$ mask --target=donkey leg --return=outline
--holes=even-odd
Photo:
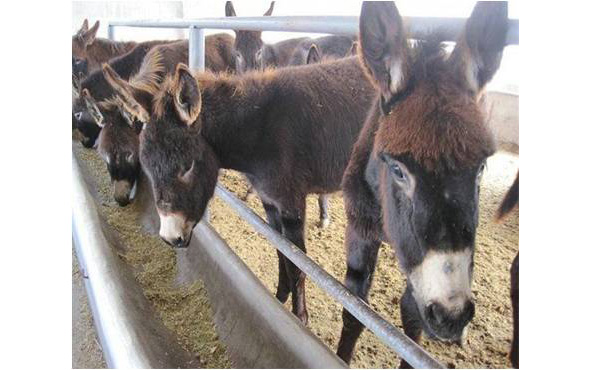
[[[292,296],[292,312],[306,325],[308,321],[308,313],[306,308],[305,287],[305,283],[306,275],[301,271],[289,260],[285,258],[285,262],[288,278],[290,284]],[[280,212],[284,236],[306,253],[306,249],[304,239],[305,209],[305,200],[304,196],[298,207],[293,209]]]
[[[376,240],[368,240],[359,235],[349,223],[346,232],[347,262],[347,268],[345,284],[348,289],[366,302],[375,269],[380,241]],[[356,343],[364,327],[354,316],[344,309],[342,314],[343,322],[343,326],[337,352],[338,356],[347,363],[350,363],[353,355]]]
[[[330,220],[328,210],[329,205],[328,202],[328,195],[326,194],[320,194],[318,198],[319,209],[320,213],[320,227],[322,228],[326,228],[330,225]]]
[[[418,343],[420,340],[422,332],[422,321],[415,301],[412,295],[411,289],[408,284],[400,300],[400,310],[404,331],[407,336]],[[407,369],[413,367],[403,359],[401,359],[400,368]]]
[[[285,257],[278,250],[277,252],[278,258],[279,274],[277,290],[276,294],[276,298],[282,303],[286,302],[290,293],[290,289],[289,284],[285,262]],[[264,210],[265,210],[268,222],[272,228],[274,228],[277,232],[282,233],[282,226],[281,221],[280,214],[278,210],[273,204],[263,203]]]

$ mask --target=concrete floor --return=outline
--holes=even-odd
[[[89,306],[81,272],[80,273],[79,266],[74,249],[72,252],[72,368],[106,368],[101,347],[98,341],[92,318],[91,310]]]

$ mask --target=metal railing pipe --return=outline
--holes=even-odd
[[[109,40],[114,41],[115,41],[114,30],[114,26],[113,26],[110,24],[109,23],[107,30],[107,36]]]
[[[300,32],[313,33],[323,33],[354,36],[358,34],[359,28],[359,18],[355,16],[275,16],[271,17],[234,17],[168,20],[110,21],[109,26],[117,26],[151,28],[188,28],[192,26],[204,29],[228,29],[254,31]],[[458,37],[466,22],[467,18],[421,17],[404,17],[404,22],[407,26],[409,37],[415,38],[433,30],[439,30],[446,41],[455,41]],[[507,45],[519,44],[519,19],[509,19],[509,30],[507,34]]]
[[[284,256],[290,260],[314,282],[337,301],[388,346],[415,368],[444,368],[444,366],[434,359],[426,351],[374,311],[370,306],[361,299],[353,294],[343,285],[319,266],[296,246],[278,233],[251,209],[224,187],[217,185],[215,193],[228,204],[245,220],[253,226],[255,230],[265,236]]]
[[[205,69],[205,34],[203,29],[192,25],[189,29],[189,67],[193,70],[197,72],[203,72]]]

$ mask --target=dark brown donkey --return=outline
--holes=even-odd
[[[80,92],[84,89],[88,89],[91,96],[98,102],[105,100],[113,96],[113,88],[106,82],[101,70],[97,70],[81,82],[77,92],[72,92],[75,96],[72,109],[74,122],[73,127],[78,129],[83,135],[82,143],[86,147],[93,147],[101,129],[96,123],[95,119],[89,114],[88,103],[80,97]],[[144,43],[138,46],[128,53],[110,61],[110,66],[123,78],[127,79],[138,71],[145,57],[153,47],[158,46],[159,52],[165,59],[174,62],[173,68],[179,62],[188,60],[188,40],[183,40],[160,45],[148,43]],[[206,68],[215,72],[234,72],[233,60],[231,56],[231,51],[234,38],[227,34],[222,33],[207,36],[205,40],[206,50]]]
[[[146,91],[117,77],[110,68],[106,68],[131,113],[138,117],[151,115],[140,137],[140,154],[142,166],[150,178],[161,223],[160,236],[171,245],[184,248],[189,243],[193,228],[201,219],[214,190],[220,168],[233,169],[246,174],[260,196],[270,224],[305,252],[304,235],[306,196],[311,193],[327,193],[337,191],[352,148],[376,92],[366,78],[356,57],[333,62],[261,72],[253,72],[238,76],[215,76],[201,73],[196,79],[184,65],[179,65],[174,77],[166,80],[159,93],[150,99],[140,99]],[[306,324],[308,317],[305,300],[305,275],[279,253],[279,281],[276,297],[284,303],[292,292],[292,311]]]
[[[400,267],[407,277],[406,290],[399,301],[404,333],[417,342],[423,331],[430,337],[446,341],[459,341],[475,310],[471,290],[474,248],[478,216],[480,182],[485,161],[495,150],[494,140],[478,103],[479,96],[499,67],[507,32],[507,4],[502,2],[479,2],[475,7],[451,55],[447,55],[438,37],[428,37],[412,45],[408,44],[402,21],[394,2],[364,2],[361,10],[359,51],[364,67],[379,93],[354,149],[342,182],[348,221],[346,232],[347,266],[345,284],[353,293],[366,300],[372,282],[380,242],[385,241],[394,247]],[[337,353],[344,360],[350,363],[357,340],[364,326],[344,309],[342,331]]]
[[[97,38],[96,34],[99,28],[100,22],[96,21],[92,28],[88,29],[88,20],[85,19],[80,29],[76,34],[72,36],[72,57],[73,71],[77,76],[82,71],[84,76],[100,67],[104,63],[112,59],[127,53],[139,45],[152,46],[172,42],[169,40],[157,40],[138,43],[133,41],[114,41],[102,38]]]
[[[333,36],[326,36],[314,39],[308,38],[301,41],[293,51],[288,64],[291,65],[297,65],[310,64],[321,61],[322,58],[338,58],[347,57],[352,55],[356,55],[355,37],[337,36]]]
[[[97,150],[105,162],[112,181],[114,198],[122,206],[127,205],[133,197],[140,171],[138,135],[142,127],[140,121],[129,115],[127,110],[122,107],[123,102],[116,95],[112,87],[108,85],[111,91],[111,97],[97,103],[85,88],[82,93],[85,104],[89,107],[89,111],[94,113],[95,122],[101,129],[98,139]],[[137,75],[142,77],[142,81],[136,76],[130,77],[130,83],[137,85],[141,84],[143,89],[154,94],[166,75],[173,73],[178,63],[186,61],[188,57],[188,43],[182,42],[156,46],[144,58]],[[224,54],[220,48],[209,54],[207,47],[206,66],[219,71],[229,69],[224,64],[224,60],[228,60],[229,53]],[[232,36],[223,35],[231,39],[226,42],[228,52],[232,43]],[[221,43],[212,42],[208,44],[221,46]],[[213,35],[215,40],[218,35]]]
[[[235,40],[233,48],[233,57],[235,62],[236,70],[238,74],[248,71],[261,68],[262,64],[264,42],[261,38],[261,31],[253,31],[235,30]],[[232,1],[227,1],[225,7],[225,13],[227,17],[234,17],[236,14]],[[272,0],[270,7],[264,14],[264,16],[270,16],[273,11],[275,2]]]
[[[97,70],[80,81],[73,75],[73,101],[72,105],[73,121],[72,126],[82,134],[82,144],[88,148],[93,147],[101,130],[96,121],[96,114],[91,115],[94,111],[88,109],[88,105],[82,95],[82,90],[88,90],[90,96],[99,101],[109,98],[113,95],[113,90],[109,84],[105,81],[101,70]],[[109,63],[122,77],[127,79],[132,75],[137,72],[144,58],[153,46],[149,45],[140,45],[126,54],[116,58],[112,59]]]
[[[346,37],[336,39],[329,35],[328,37],[315,40],[325,39],[324,45],[328,46],[326,49],[330,54],[323,54],[319,49],[315,43],[303,42],[299,43],[299,51],[295,50],[291,59],[289,65],[294,66],[299,65],[320,63],[324,59],[348,56],[351,56],[352,40]],[[318,204],[320,216],[320,220],[319,224],[321,228],[325,228],[329,226],[330,222],[329,211],[329,194],[320,194],[318,198]],[[344,40],[349,40],[350,44],[342,56],[340,52],[337,52],[341,49],[335,46],[340,43],[344,43]],[[308,49],[300,59],[301,49],[308,45]],[[251,188],[247,191],[249,196]],[[295,57],[295,53],[299,55],[299,57]]]
[[[511,362],[514,368],[519,368],[519,252],[518,252],[512,263],[510,271],[511,283],[511,299],[513,315],[513,337],[511,346],[510,357]],[[497,220],[500,221],[514,209],[519,207],[519,173],[517,173],[516,177],[511,187],[506,194],[501,204],[497,213]]]

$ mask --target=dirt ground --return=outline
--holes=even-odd
[[[72,369],[106,368],[107,367],[104,359],[102,349],[98,341],[83,281],[83,277],[73,248],[72,253]]]
[[[230,368],[231,364],[225,347],[219,339],[215,329],[212,312],[206,290],[200,280],[188,286],[179,286],[175,285],[176,269],[176,260],[175,251],[155,235],[148,235],[142,228],[139,219],[140,214],[137,203],[133,202],[126,208],[118,206],[113,197],[110,181],[106,166],[95,150],[83,148],[78,142],[73,147],[77,157],[82,159],[82,170],[94,176],[99,199],[98,206],[101,214],[105,216],[108,224],[116,230],[126,250],[118,252],[119,256],[130,265],[147,298],[167,328],[173,332],[183,348],[198,357],[203,368]],[[76,340],[73,336],[73,348]],[[77,347],[85,343],[76,343]]]
[[[503,196],[514,180],[519,164],[518,156],[504,152],[500,152],[489,159],[483,180],[480,201],[480,224],[477,237],[473,289],[476,305],[476,314],[469,327],[467,343],[462,347],[426,340],[422,340],[423,347],[444,364],[461,368],[511,368],[508,355],[512,334],[512,316],[510,300],[510,280],[509,271],[511,262],[518,250],[519,232],[519,218],[518,211],[513,212],[503,223],[494,223],[493,216]],[[269,289],[274,294],[277,282],[277,256],[274,248],[218,198],[214,198],[210,204],[212,225]],[[328,272],[342,282],[345,275],[345,259],[344,240],[345,220],[343,200],[340,193],[335,193],[330,200],[331,225],[326,229],[318,228],[319,214],[316,196],[309,196],[307,202],[306,243],[308,255]],[[384,243],[380,249],[376,273],[370,295],[370,303],[373,309],[401,329],[398,302],[405,286],[405,278],[399,271],[390,247]],[[307,281],[307,298],[310,329],[332,349],[336,349],[341,328],[341,307],[314,284]],[[351,366],[359,368],[393,368],[399,365],[399,358],[369,331],[365,330],[359,340]],[[241,175],[232,171],[222,171],[219,181],[242,198],[248,188]],[[260,216],[265,217],[259,200],[257,196],[248,203]],[[290,310],[290,298],[285,307]]]

